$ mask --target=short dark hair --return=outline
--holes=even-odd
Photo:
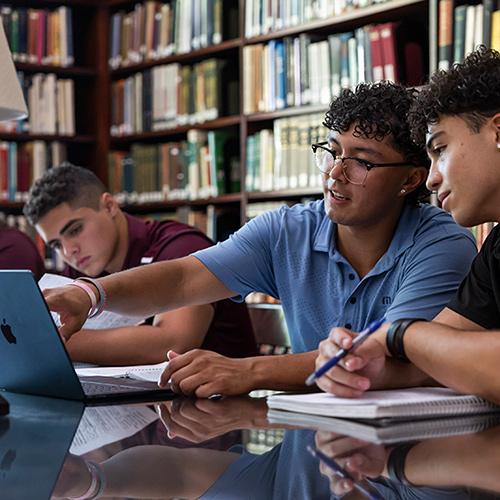
[[[465,58],[462,63],[454,64],[449,71],[439,71],[432,76],[429,83],[418,95],[409,113],[409,120],[413,139],[419,144],[424,144],[428,126],[437,123],[441,116],[460,116],[472,131],[477,133],[485,123],[487,119],[500,111],[500,53],[482,46]]]
[[[87,207],[98,210],[100,197],[106,190],[104,185],[93,172],[88,169],[65,162],[59,166],[48,169],[32,186],[30,190],[28,200],[23,209],[24,215],[32,225],[37,224],[39,220],[51,210],[63,203],[67,203],[73,207]]]
[[[355,90],[343,89],[340,95],[332,101],[323,123],[328,128],[344,134],[354,125],[354,136],[367,138],[382,141],[385,137],[389,137],[391,145],[404,156],[406,161],[417,166],[429,167],[429,160],[423,147],[414,143],[411,137],[407,117],[408,112],[415,99],[416,91],[395,83],[385,81],[376,83],[361,83],[356,86]],[[429,194],[423,182],[419,187],[405,198],[409,203],[416,204],[426,199]]]

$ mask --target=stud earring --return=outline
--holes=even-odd
[[[405,188],[402,188],[400,191],[401,194],[406,194],[406,192],[407,192]]]
[[[500,150],[500,142],[497,142],[497,149]]]

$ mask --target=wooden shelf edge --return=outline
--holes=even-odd
[[[7,141],[18,142],[22,141],[23,142],[39,140],[49,142],[54,142],[54,141],[70,143],[91,143],[95,142],[95,138],[93,136],[81,135],[70,136],[60,135],[36,134],[20,133],[16,133],[0,132],[0,140]]]
[[[289,190],[278,191],[260,192],[248,192],[247,197],[249,201],[267,201],[278,200],[294,198],[300,198],[312,196],[322,196],[322,190],[319,188],[301,188],[303,189]]]
[[[18,71],[48,73],[54,73],[61,76],[82,77],[95,77],[97,74],[96,69],[78,66],[70,66],[66,67],[54,65],[38,64],[16,61],[15,66]]]
[[[201,49],[192,51],[187,53],[177,54],[161,58],[145,61],[137,64],[133,64],[126,66],[110,70],[110,74],[113,79],[117,79],[125,77],[129,75],[155,66],[190,60],[194,60],[209,55],[213,55],[235,49],[239,48],[243,43],[241,38],[224,41],[219,44],[214,45]]]
[[[263,112],[244,115],[248,122],[253,122],[273,120],[278,118],[282,118],[302,115],[307,114],[321,113],[325,113],[328,109],[328,104],[322,104],[320,105],[315,105],[299,107],[295,107],[285,108],[277,111]]]
[[[126,143],[139,141],[159,139],[186,133],[189,129],[217,129],[237,125],[241,122],[241,115],[233,115],[235,116],[222,117],[217,119],[199,123],[191,124],[173,128],[156,131],[120,136],[110,136],[110,141],[112,145],[115,144]]]
[[[17,201],[1,200],[0,201],[0,210],[11,209],[17,210],[21,210],[24,206],[24,202]]]
[[[241,201],[242,197],[241,193],[232,193],[213,198],[191,200],[187,199],[183,200],[168,200],[156,202],[142,203],[124,203],[120,204],[121,208],[125,211],[140,213],[159,211],[189,206],[203,207],[209,205],[219,205],[237,203]]]

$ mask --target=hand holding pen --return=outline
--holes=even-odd
[[[362,484],[358,481],[336,462],[333,458],[326,455],[320,450],[315,449],[311,446],[307,446],[307,451],[330,471],[332,475],[343,480],[348,480],[352,484],[352,488],[358,491],[361,495],[361,496],[370,500],[382,500],[383,498],[376,490],[368,485]]]
[[[373,333],[378,330],[385,321],[385,317],[383,317],[378,320],[371,322],[366,329],[359,333],[353,341],[351,347],[341,349],[325,363],[311,374],[306,380],[306,385],[311,385],[316,382],[316,380],[335,366],[345,357],[352,352],[358,347]]]

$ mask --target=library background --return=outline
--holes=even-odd
[[[321,197],[320,176],[314,166],[309,144],[323,140],[326,131],[320,123],[333,95],[362,81],[395,80],[414,87],[423,83],[433,71],[459,61],[479,43],[500,50],[500,0],[475,1],[466,4],[459,0],[147,0],[20,0],[0,3],[0,14],[29,110],[28,120],[0,125],[0,216],[37,239],[20,214],[30,186],[47,168],[66,160],[94,171],[116,196],[127,212],[146,217],[171,218],[196,226],[218,242],[256,215],[285,203],[291,204]],[[50,270],[61,265],[41,241],[37,242]],[[474,229],[479,246],[491,228],[488,224]]]

